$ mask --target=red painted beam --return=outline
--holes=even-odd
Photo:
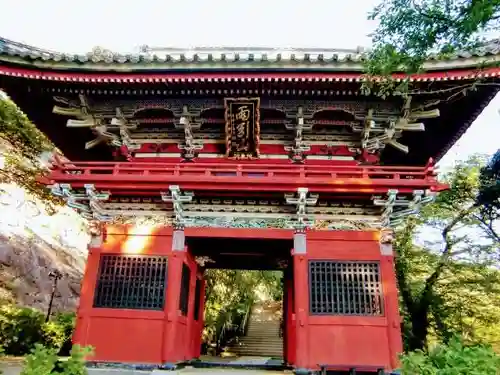
[[[321,83],[338,82],[361,82],[364,78],[363,72],[234,72],[194,72],[188,71],[181,73],[159,73],[150,71],[142,73],[132,72],[123,72],[95,71],[90,72],[80,71],[63,72],[44,69],[14,67],[0,64],[0,75],[27,78],[34,80],[43,80],[69,82],[83,82],[91,84],[128,83],[136,84],[153,83],[160,85],[176,83],[203,83],[207,82],[222,83],[255,82],[270,82],[281,81],[298,83],[311,82]],[[457,69],[446,71],[433,71],[411,75],[409,80],[423,81],[446,80],[471,80],[480,77],[492,77],[500,74],[500,68],[495,67],[482,70],[474,69]],[[393,74],[394,79],[405,79],[408,75],[402,74]]]
[[[193,183],[173,183],[183,190],[188,191],[196,191],[200,190],[207,191],[240,191],[258,193],[263,191],[274,192],[293,193],[300,187],[307,187],[311,193],[333,193],[342,194],[346,193],[355,194],[386,194],[389,189],[396,189],[402,194],[410,194],[417,190],[423,190],[430,189],[433,191],[439,191],[431,187],[401,187],[400,185],[388,186],[372,186],[368,187],[352,186],[334,187],[322,186],[318,186],[311,184],[292,184],[277,186],[275,184],[259,185],[249,185],[246,183],[239,184],[209,183],[205,184]],[[169,187],[172,183],[154,184],[147,184],[131,183],[127,184],[119,183],[94,183],[96,189],[113,193],[113,189],[118,189],[123,192],[127,192],[127,195],[136,195],[136,190],[149,190],[157,192],[169,192]],[[72,188],[83,188],[84,184],[82,182],[71,184]]]

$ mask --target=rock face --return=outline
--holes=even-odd
[[[86,259],[86,247],[89,240],[83,220],[73,211],[65,206],[57,209],[55,214],[50,215],[43,203],[25,193],[22,189],[10,184],[0,184],[0,302],[7,300],[26,306],[35,307],[45,311],[48,305],[54,282],[49,277],[49,272],[56,269],[63,274],[63,278],[58,282],[54,300],[54,311],[71,311],[77,308],[81,279]]]

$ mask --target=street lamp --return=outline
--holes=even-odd
[[[47,322],[49,321],[52,309],[53,301],[57,287],[57,284],[59,280],[63,277],[62,273],[56,269],[50,272],[48,276],[52,281],[53,283],[51,295],[47,313],[45,321]]]

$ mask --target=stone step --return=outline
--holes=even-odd
[[[260,347],[264,348],[273,347],[283,347],[283,343],[270,343],[252,342],[243,342],[233,346],[238,347]]]
[[[250,326],[249,328],[248,326],[247,332],[258,333],[262,332],[265,333],[279,333],[280,329],[280,327],[268,327],[268,328],[257,326]]]
[[[235,351],[234,353],[240,356],[261,356],[270,357],[281,358],[283,357],[283,353],[282,351],[272,352],[267,352],[256,350],[249,350],[247,351]]]
[[[239,350],[248,349],[269,350],[274,351],[279,350],[283,350],[283,345],[282,343],[272,344],[263,345],[259,343],[242,343],[244,344],[231,346],[232,349]]]
[[[279,322],[270,322],[272,323],[264,322],[249,322],[248,327],[252,327],[267,328],[279,327],[282,324]]]
[[[256,325],[249,325],[247,329],[249,331],[262,331],[266,332],[273,331],[278,331],[280,330],[280,326],[278,325],[267,326],[263,326],[259,324],[254,324]]]
[[[278,333],[277,332],[275,333],[249,333],[245,336],[240,337],[240,339],[247,338],[255,338],[270,339],[279,338],[277,339],[282,339]]]
[[[270,340],[277,339],[281,340],[284,338],[277,334],[279,333],[270,334],[266,334],[262,333],[264,334],[249,334],[245,336],[241,336],[240,339],[240,340],[246,338],[254,338],[264,340]]]
[[[230,348],[231,351],[237,353],[258,352],[263,354],[268,353],[279,353],[283,352],[283,348],[281,347],[266,347],[250,346],[248,347],[240,347]]]
[[[272,337],[280,338],[279,332],[247,332],[247,335],[242,337],[259,337],[274,338]]]
[[[265,340],[261,340],[255,339],[257,340],[244,340],[237,343],[241,346],[255,345],[266,346],[283,346],[283,341],[279,340],[273,341]]]
[[[269,356],[278,354],[279,355],[283,354],[283,348],[231,348],[231,352],[240,355],[250,355]],[[253,354],[248,354],[250,353],[255,353]]]

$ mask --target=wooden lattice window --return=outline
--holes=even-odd
[[[94,307],[99,308],[128,309],[161,310],[164,308],[167,276],[167,265],[168,261],[167,257],[135,255],[102,255],[100,261],[100,266],[96,286],[94,302]]]
[[[201,280],[197,278],[196,280],[195,291],[195,296],[194,315],[194,320],[198,321],[200,317],[199,318],[200,313],[200,309],[201,289]]]
[[[378,262],[349,262],[327,261],[309,261],[309,270],[310,313],[316,315],[358,315],[379,316],[383,314],[382,289],[380,274],[380,266]]]
[[[191,272],[189,267],[184,263],[182,269],[181,281],[181,285],[179,305],[179,309],[184,317],[188,315],[188,309],[190,286],[190,280]]]

